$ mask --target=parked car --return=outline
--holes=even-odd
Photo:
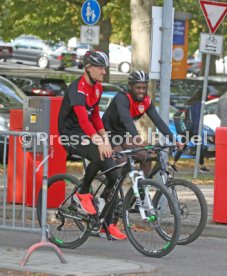
[[[83,58],[86,52],[94,49],[92,45],[84,43],[76,42],[74,43],[72,43],[68,44],[68,51],[70,52],[74,52],[76,55],[76,64],[73,66],[76,66],[80,69],[84,68],[83,67]]]
[[[174,107],[178,108],[182,107],[189,98],[193,95],[195,91],[199,89],[203,89],[203,79],[202,77],[199,77],[195,78],[187,79],[175,80],[171,80],[170,95],[170,102]],[[208,81],[207,94],[207,99],[205,100],[211,100],[217,98],[218,98],[226,91],[227,83],[227,78],[217,77],[210,77]],[[157,80],[156,85],[156,96],[157,100],[159,100],[160,88],[160,84]]]
[[[224,58],[220,58],[216,60],[216,73],[219,74],[227,74],[227,56],[222,57]]]
[[[188,68],[188,72],[189,76],[199,76],[201,68],[202,68],[202,53],[201,53],[198,48],[188,59],[187,62]],[[216,56],[216,62],[215,60],[216,72],[218,74],[226,74],[227,72],[227,56],[221,57]]]
[[[189,57],[188,56],[187,63],[187,75],[188,77],[192,77],[199,76],[202,65],[202,53],[198,52],[199,53],[194,54]]]
[[[77,56],[77,52],[73,50],[68,49],[65,45],[58,47],[54,49],[54,53],[58,55],[61,59],[66,67],[71,67],[78,66],[78,65],[80,61],[79,57]]]
[[[220,126],[220,120],[216,114],[217,110],[217,105],[218,99],[214,99],[214,100],[207,101],[205,104],[204,115],[204,125],[208,126],[210,128],[214,131],[216,130],[216,128]]]
[[[64,79],[54,78],[49,78],[29,77],[10,76],[6,76],[9,80],[16,84],[27,96],[63,96],[67,88],[67,85]]]
[[[129,73],[131,70],[131,49],[130,47],[126,47],[116,44],[110,43],[109,46],[109,56],[110,68],[124,73]],[[83,57],[86,52],[87,51],[93,49],[92,47],[87,44],[79,43],[72,48],[77,54],[77,65],[79,69],[83,69]]]
[[[111,68],[124,73],[129,73],[131,70],[131,49],[130,47],[126,47],[116,44],[110,43],[109,46],[109,56],[110,66]]]
[[[13,47],[8,43],[3,42],[0,38],[0,60],[6,61],[8,57],[9,58],[12,57],[13,49]]]
[[[18,38],[11,43],[13,50],[12,59],[18,62],[25,63],[35,64],[39,67],[41,68],[54,67],[58,69],[64,69],[66,66],[65,61],[64,63],[65,56],[54,52],[52,48],[42,40],[34,39],[22,38]]]
[[[204,153],[205,157],[214,157],[215,153],[215,134],[213,130],[207,126],[203,125],[203,135],[206,139],[204,146]],[[114,97],[117,93],[118,92],[105,92],[103,93],[99,103],[100,111],[100,116],[102,117],[105,111],[111,102]],[[194,143],[190,142],[188,147],[182,156],[182,158],[194,158],[196,154],[196,148]],[[174,107],[170,105],[169,122],[169,127],[173,134],[177,136],[176,131],[175,125],[173,119],[173,114],[178,110]],[[159,112],[159,105],[158,102],[156,107]]]
[[[16,85],[5,78],[4,78],[0,76],[0,130],[4,131],[8,131],[10,126],[9,116],[10,114],[10,110],[13,109],[23,109],[23,104],[27,97]],[[5,136],[3,136],[0,132],[0,163],[4,162],[3,161],[4,147]],[[8,146],[8,137],[7,139],[7,148]]]

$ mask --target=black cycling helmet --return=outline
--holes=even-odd
[[[109,61],[107,56],[104,52],[96,51],[87,51],[85,54],[83,59],[84,67],[87,67],[89,65],[97,66],[101,66],[108,67],[109,65]]]
[[[134,71],[136,72],[132,72],[129,76],[128,80],[128,84],[131,85],[137,83],[147,83],[149,82],[149,78],[148,74],[143,71]]]

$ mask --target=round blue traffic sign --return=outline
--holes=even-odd
[[[83,5],[82,8],[81,12],[81,16],[85,24],[89,25],[93,25],[97,23],[100,17],[101,13],[101,11],[99,3],[95,0],[86,0]]]

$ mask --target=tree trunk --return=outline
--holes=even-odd
[[[154,0],[131,0],[130,4],[131,14],[131,30],[132,38],[131,36],[132,42],[132,70],[143,70],[149,72],[150,65],[151,37],[151,8],[154,3]],[[143,116],[138,123],[138,127],[142,136],[147,140],[148,127],[152,127],[150,119],[146,116]],[[155,91],[155,83],[153,80],[149,85],[149,95],[154,99]]]
[[[111,26],[110,17],[106,18],[108,19],[103,19],[103,13],[101,14],[100,25],[100,42],[96,49],[102,51],[108,55],[109,57],[109,42],[112,30]],[[106,5],[109,1],[110,0],[99,0],[99,3],[101,8]],[[108,82],[109,82],[109,67],[105,76],[105,81]]]

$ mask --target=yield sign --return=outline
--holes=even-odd
[[[227,3],[217,2],[210,1],[200,0],[200,4],[207,22],[209,28],[211,33],[215,33],[217,29],[221,23],[227,13]]]

